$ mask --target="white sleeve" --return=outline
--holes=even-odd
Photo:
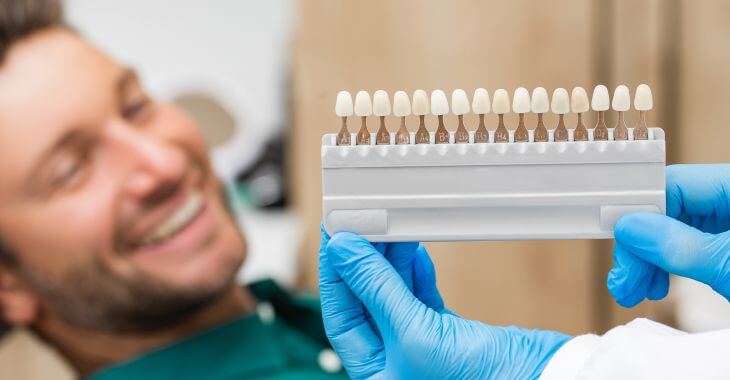
[[[590,335],[579,336],[568,342],[556,352],[539,379],[645,379],[650,378],[673,379],[730,379],[730,329],[694,334],[689,334],[640,317],[625,325],[614,328],[602,336]]]

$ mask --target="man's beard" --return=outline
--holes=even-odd
[[[174,326],[196,312],[217,300],[230,289],[234,281],[237,269],[234,265],[230,272],[221,277],[217,285],[198,289],[182,289],[173,287],[142,273],[138,273],[134,278],[123,278],[116,274],[94,255],[92,261],[77,266],[68,271],[61,281],[53,281],[34,270],[20,263],[24,276],[43,301],[68,323],[81,328],[118,333],[133,333],[146,332]]]

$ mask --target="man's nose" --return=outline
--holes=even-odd
[[[127,127],[116,127],[111,134],[114,145],[120,147],[117,151],[118,156],[114,158],[127,163],[123,183],[124,190],[127,194],[140,199],[156,198],[158,193],[167,193],[181,184],[185,177],[188,161],[182,148],[178,146],[174,142],[146,131]]]

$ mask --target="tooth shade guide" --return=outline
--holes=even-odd
[[[502,143],[505,142],[509,142],[509,133],[504,123],[504,114],[498,114],[499,120],[497,129],[495,131],[494,138],[494,142],[498,142]]]
[[[370,145],[370,134],[367,128],[367,125],[366,116],[361,116],[361,126],[356,136],[356,144],[359,145]]]
[[[380,125],[378,130],[376,134],[376,144],[379,145],[386,145],[390,144],[390,135],[385,125],[385,116],[379,116],[380,121]]]
[[[618,117],[617,122],[613,132],[614,140],[628,140],[628,129],[625,123],[624,115],[624,111],[618,111]]]
[[[484,122],[485,116],[484,114],[479,114],[479,124],[474,134],[474,143],[489,143],[489,133]]]
[[[518,126],[515,131],[514,134],[514,141],[517,142],[529,142],[529,135],[528,131],[525,126],[524,119],[524,113],[519,113],[519,121]]]
[[[337,136],[337,145],[351,145],[351,136],[347,127],[347,116],[343,116],[341,117],[342,121],[341,128]]]
[[[537,115],[538,119],[536,128],[535,129],[533,138],[534,142],[547,142],[549,138],[548,130],[545,126],[543,120],[543,113],[538,113]]]
[[[598,111],[598,120],[596,125],[594,129],[593,138],[594,141],[604,141],[609,139],[609,132],[607,127],[605,123],[605,111]]]
[[[435,133],[435,144],[449,144],[449,133],[444,124],[443,120],[444,116],[442,115],[438,115],[438,125],[437,129]]]
[[[559,114],[558,118],[558,123],[554,132],[554,136],[553,140],[557,142],[558,141],[568,141],[568,133],[564,120],[564,114]]]
[[[664,157],[665,149],[664,133],[660,129],[649,128],[649,140],[637,142],[615,141],[543,143],[511,143],[495,146],[490,143],[429,146],[406,145],[336,147],[333,133],[322,138],[322,183],[323,225],[327,232],[349,231],[360,233],[371,242],[414,241],[428,239],[443,241],[469,240],[578,239],[611,238],[613,231],[613,222],[620,213],[643,211],[662,213],[665,209]],[[427,183],[422,192],[413,194],[413,183]],[[543,120],[552,129],[557,121],[548,117]],[[532,127],[535,122],[528,117],[526,123]],[[438,214],[438,218],[423,218]],[[575,120],[566,120],[572,126]]]
[[[416,144],[430,144],[430,135],[425,125],[425,115],[419,115],[419,126],[415,136],[415,140]]]

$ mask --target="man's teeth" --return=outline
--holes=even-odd
[[[164,240],[170,237],[187,225],[199,212],[203,205],[203,194],[199,191],[195,191],[189,195],[187,199],[178,209],[178,210],[162,223],[151,233],[145,237],[144,242],[145,245],[154,244]]]

